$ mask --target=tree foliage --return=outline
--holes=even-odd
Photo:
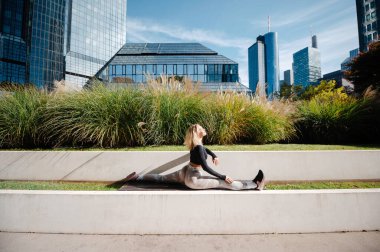
[[[376,89],[380,89],[380,40],[369,45],[369,52],[361,53],[348,64],[350,70],[346,71],[345,74],[346,78],[354,84],[355,88],[355,92],[360,94],[364,92],[368,87],[372,85]]]

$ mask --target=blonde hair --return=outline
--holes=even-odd
[[[197,145],[202,145],[202,139],[198,136],[200,124],[193,124],[187,129],[186,134],[184,141],[184,145],[190,150],[191,150]]]

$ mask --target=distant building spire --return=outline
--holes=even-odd
[[[270,32],[271,25],[270,16],[268,16],[268,32]]]
[[[314,48],[318,48],[317,40],[317,36],[315,35],[313,35],[312,38],[312,47]]]

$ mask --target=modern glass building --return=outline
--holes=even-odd
[[[248,50],[249,83],[249,87],[254,93],[258,84],[266,84],[266,94],[270,97],[276,92],[278,92],[280,88],[280,79],[279,58],[277,32],[269,32],[264,35],[257,37],[257,42],[252,45]]]
[[[359,48],[353,50],[352,49],[349,53],[350,56],[344,60],[341,64],[341,70],[344,71],[349,70],[348,64],[357,56],[358,56],[359,52]]]
[[[309,85],[317,84],[321,76],[321,66],[320,53],[317,47],[307,47],[293,54],[293,64],[294,84],[301,85],[305,87]],[[313,46],[317,46],[316,38],[314,35],[312,41]]]
[[[162,75],[182,77],[186,77],[195,82],[202,82],[201,89],[210,91],[227,90],[247,91],[248,89],[243,85],[239,83],[238,64],[234,61],[198,43],[127,43],[122,48],[115,56],[96,76],[109,83],[124,83],[133,84],[146,83],[148,78],[158,78]]]
[[[284,82],[289,85],[293,85],[294,84],[294,80],[293,73],[292,69],[284,71]]]
[[[379,40],[379,31],[380,9],[380,0],[356,0],[358,30],[359,44],[359,48],[361,52],[365,52],[368,50],[368,46],[371,42]]]
[[[126,42],[126,26],[127,0],[67,0],[66,13],[66,17],[65,50],[66,61],[65,70],[65,80],[80,87],[86,83],[88,79],[92,77],[115,55]]]
[[[126,40],[126,0],[1,0],[0,12],[0,82],[7,81],[22,83],[32,83],[41,88],[51,88],[55,80],[65,79],[78,85],[82,86],[88,78],[92,77],[119,50]]]
[[[64,16],[65,0],[37,0],[33,1],[19,0],[1,0],[0,16],[1,14],[0,37],[0,82],[7,81],[22,83],[33,83],[40,87],[51,85],[53,81],[63,79],[64,73],[64,56],[63,52],[64,34]]]

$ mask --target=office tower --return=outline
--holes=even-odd
[[[293,73],[292,69],[284,71],[284,82],[289,85],[293,85],[294,84],[294,80]]]
[[[356,0],[357,20],[358,26],[359,48],[361,52],[366,52],[370,43],[374,41],[379,40],[379,31],[380,9],[380,0]]]
[[[103,67],[121,48],[126,42],[126,24],[127,0],[68,0],[67,3],[66,23],[67,29],[65,40],[65,51],[66,59],[65,80],[70,83],[81,87]]]
[[[126,84],[133,86],[142,83],[146,83],[148,76],[153,79],[158,78],[162,75],[171,76],[178,78],[188,78],[196,82],[201,81],[200,91],[207,91],[232,90],[240,92],[250,91],[245,86],[239,83],[238,64],[234,61],[198,43],[126,43],[122,48],[98,75],[103,80],[116,86]]]
[[[63,79],[81,86],[98,71],[119,50],[126,40],[126,0],[92,0],[2,0],[0,11],[0,82],[7,81],[21,83],[32,83],[41,88],[51,89],[54,81]]]
[[[348,65],[352,60],[353,59],[359,54],[359,48],[352,50],[349,52],[349,57],[346,58],[341,64],[341,70],[344,71],[349,70]]]
[[[319,79],[321,78],[321,70],[320,53],[318,48],[311,47],[307,47],[293,54],[293,64],[294,80],[294,84],[298,85],[302,85],[305,87],[311,84],[317,84]],[[315,40],[316,42],[316,37]]]
[[[279,58],[277,37],[278,37],[276,32],[269,32],[264,35],[257,37],[257,41],[248,49],[248,56],[249,78],[249,88],[255,93],[257,85],[266,85],[266,93],[268,97],[272,97],[274,93],[279,91],[279,82],[280,78],[279,63]]]

